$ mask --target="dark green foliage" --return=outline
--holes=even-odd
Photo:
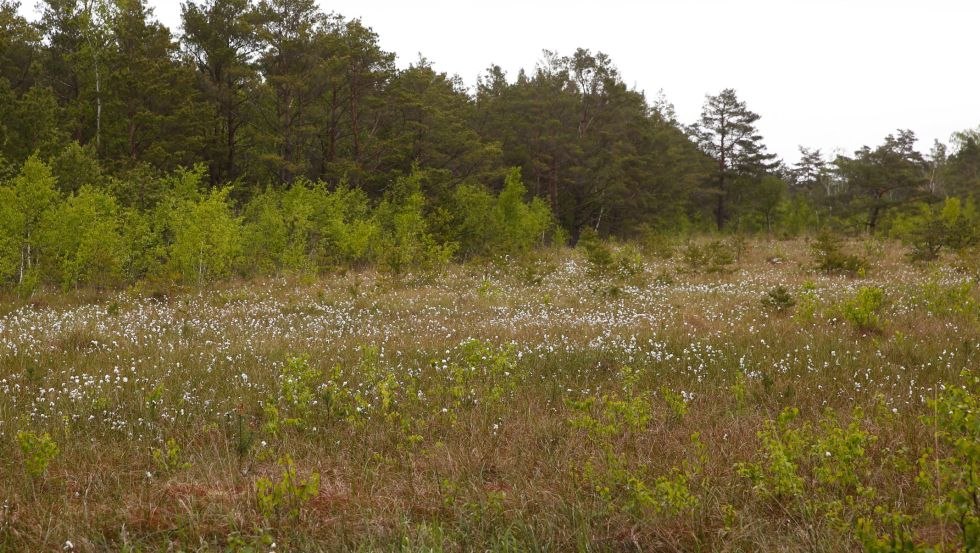
[[[610,274],[614,267],[615,258],[611,247],[606,243],[601,240],[595,230],[590,228],[587,228],[581,232],[577,248],[584,252],[590,273],[598,276]]]
[[[764,307],[773,311],[780,313],[788,311],[797,303],[785,286],[780,285],[775,288],[767,292],[763,297],[761,301]]]
[[[314,273],[371,263],[395,271],[437,266],[452,258],[522,258],[536,246],[578,241],[583,228],[620,242],[636,241],[646,254],[669,259],[675,239],[714,227],[728,231],[793,236],[826,227],[884,229],[910,243],[914,259],[931,259],[944,250],[968,251],[979,238],[973,203],[980,187],[980,133],[968,129],[923,157],[910,130],[887,136],[882,145],[827,161],[818,151],[801,149],[801,160],[790,170],[768,154],[756,127],[759,118],[731,88],[707,98],[700,121],[686,128],[662,94],[653,102],[628,84],[608,55],[580,48],[566,55],[545,51],[534,69],[509,77],[493,65],[472,89],[423,58],[401,68],[367,24],[325,11],[314,0],[204,0],[183,2],[181,38],[157,20],[146,0],[40,0],[36,23],[23,18],[16,2],[0,1],[0,282],[28,293],[40,284],[111,286],[142,279],[200,284],[235,274]],[[628,278],[641,274],[642,258],[627,248],[606,248],[586,235],[582,242],[594,272]],[[709,244],[686,248],[685,263],[692,272],[725,272],[730,264],[726,246]],[[865,267],[861,260],[826,247],[818,256],[822,271],[857,274]],[[936,207],[909,210],[919,200]]]
[[[714,274],[731,272],[731,266],[736,260],[736,249],[720,240],[715,240],[702,244],[695,242],[689,242],[682,251],[682,260],[688,272]]]
[[[717,229],[721,231],[732,216],[732,203],[738,200],[739,190],[759,185],[758,180],[763,178],[772,168],[772,162],[775,156],[767,153],[755,125],[761,117],[748,109],[745,102],[739,100],[734,89],[725,89],[715,96],[707,96],[700,119],[691,129],[691,134],[704,153],[714,161],[714,166],[704,188],[705,204],[710,207]],[[771,214],[772,201],[767,199],[763,205],[767,214]],[[776,190],[771,185],[763,185]]]
[[[943,248],[960,251],[976,244],[980,235],[980,217],[971,199],[964,203],[958,197],[953,197],[938,205],[918,204],[915,212],[898,217],[892,224],[890,234],[903,240],[910,246],[909,257],[914,261],[928,261],[936,259]]]
[[[822,272],[830,274],[842,274],[852,276],[858,275],[867,269],[867,262],[855,255],[843,252],[843,241],[840,236],[828,230],[823,230],[816,238],[811,247],[816,259],[816,269]]]
[[[925,195],[923,188],[927,182],[926,173],[927,165],[922,155],[913,148],[916,140],[914,133],[901,129],[897,134],[887,136],[884,143],[873,150],[866,146],[854,154],[855,158],[839,157],[836,162],[837,168],[848,184],[848,195],[852,201],[848,207],[857,213],[864,212],[864,223],[869,232],[874,233],[886,212],[893,208]]]

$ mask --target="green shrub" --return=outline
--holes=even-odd
[[[426,201],[420,189],[421,174],[416,168],[410,176],[398,178],[385,195],[384,199],[375,211],[375,217],[380,233],[376,251],[378,260],[381,266],[395,273],[403,272],[411,268],[432,269],[448,262],[456,248],[456,244],[438,244],[430,232],[423,210]]]
[[[958,528],[964,551],[980,551],[980,393],[980,378],[966,372],[962,377],[964,386],[949,386],[938,398],[929,401],[932,412],[924,421],[934,432],[936,446],[920,459],[919,483],[928,496],[928,510],[937,518]]]
[[[123,220],[115,198],[108,193],[85,186],[50,212],[43,235],[45,257],[50,259],[49,277],[60,282],[64,288],[75,287],[81,285],[112,286],[122,282],[131,245],[127,244],[122,232]]]
[[[39,478],[46,473],[50,464],[59,454],[60,450],[57,444],[48,433],[40,434],[30,431],[19,431],[16,436],[17,442],[24,460],[26,473],[33,478]]]
[[[704,244],[699,244],[695,242],[689,242],[682,251],[682,260],[688,272],[697,274],[702,273],[714,274],[731,272],[731,266],[736,260],[736,249],[731,245],[719,240],[715,240]]]
[[[854,297],[845,301],[842,306],[843,317],[862,331],[874,332],[881,330],[880,312],[884,305],[884,292],[882,288],[875,286],[866,286],[860,288]]]
[[[941,204],[932,205],[920,203],[909,213],[898,217],[892,224],[890,232],[892,236],[900,239],[910,246],[909,256],[912,261],[929,261],[937,258],[943,248],[960,251],[976,244],[980,235],[980,217],[972,201],[963,202],[959,197],[948,198]]]
[[[600,238],[597,232],[591,228],[586,228],[581,231],[576,247],[585,254],[587,264],[589,273],[595,276],[607,276],[612,272],[615,260],[612,248]]]
[[[825,229],[817,237],[811,248],[816,259],[816,270],[829,274],[842,274],[853,276],[861,274],[867,270],[867,263],[859,257],[842,251],[842,239],[837,235]]]
[[[160,448],[153,448],[151,452],[155,465],[160,472],[166,475],[172,474],[177,471],[186,469],[191,466],[189,462],[184,461],[181,449],[173,438],[169,438]]]
[[[779,285],[765,294],[761,301],[764,307],[771,310],[779,313],[783,313],[791,309],[797,303],[785,286]]]
[[[287,455],[278,461],[281,471],[279,480],[273,480],[267,477],[260,477],[256,482],[256,499],[259,512],[265,517],[277,523],[298,518],[304,505],[318,495],[320,482],[320,475],[314,472],[305,478],[299,476],[292,458]]]
[[[35,155],[26,160],[19,174],[10,182],[9,186],[0,187],[0,250],[0,280],[14,280],[23,288],[27,288],[31,291],[42,276],[38,267],[42,251],[41,244],[45,224],[50,222],[49,212],[58,204],[59,195],[56,189],[56,180],[52,175],[50,168]]]
[[[465,256],[516,255],[528,252],[536,243],[540,243],[554,224],[550,209],[539,197],[525,203],[526,189],[521,178],[520,169],[513,167],[506,176],[504,186],[498,196],[494,196],[482,186],[469,184],[460,185],[453,193],[452,235],[459,245],[459,253]]]

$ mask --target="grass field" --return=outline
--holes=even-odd
[[[730,273],[689,272],[680,260],[647,256],[640,273],[595,275],[578,252],[560,251],[516,263],[454,265],[440,274],[391,276],[365,271],[313,278],[284,278],[155,295],[144,292],[45,294],[0,303],[0,550],[249,551],[377,550],[436,551],[851,551],[957,551],[980,547],[980,417],[977,413],[980,318],[976,274],[951,257],[930,265],[910,265],[896,243],[851,244],[871,261],[863,277],[818,274],[806,243],[748,242]],[[789,296],[766,294],[781,284]]]

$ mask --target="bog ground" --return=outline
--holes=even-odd
[[[359,550],[460,551],[482,550],[922,551],[976,550],[978,537],[980,323],[975,267],[953,255],[931,264],[910,264],[897,244],[868,241],[849,245],[871,262],[853,278],[817,273],[808,244],[757,240],[737,247],[739,258],[729,269],[647,255],[640,265],[595,268],[578,252],[562,251],[494,264],[457,265],[437,274],[392,276],[366,271],[311,278],[283,278],[163,294],[135,288],[125,293],[39,294],[29,301],[7,298],[0,307],[0,550],[257,551]]]

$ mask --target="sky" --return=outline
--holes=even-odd
[[[762,116],[757,125],[769,149],[791,163],[798,158],[798,145],[849,154],[864,145],[875,146],[896,129],[912,129],[920,139],[919,148],[927,153],[935,139],[948,142],[953,132],[980,126],[980,43],[976,38],[980,21],[980,0],[641,0],[566,1],[502,0],[478,2],[439,0],[388,1],[370,0],[319,0],[324,11],[360,19],[379,34],[381,47],[398,55],[398,64],[405,67],[423,54],[439,71],[460,75],[469,86],[492,64],[500,65],[512,80],[521,68],[533,69],[544,49],[570,55],[578,46],[609,54],[625,82],[653,99],[661,88],[685,125],[698,119],[705,96],[732,87],[749,108]],[[176,0],[149,0],[160,20],[176,31],[180,26],[180,3]]]

